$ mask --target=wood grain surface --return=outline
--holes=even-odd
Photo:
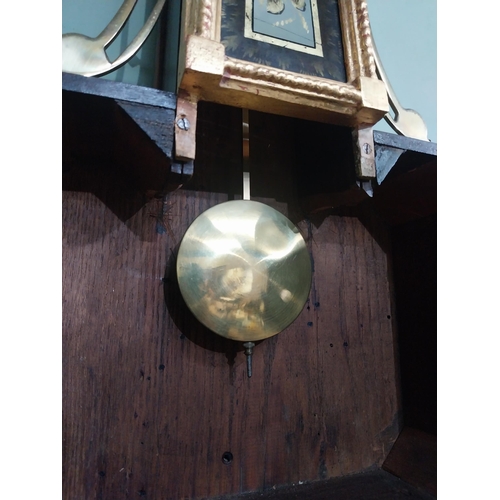
[[[269,204],[289,217],[297,224],[307,242],[313,264],[313,282],[308,303],[298,318],[286,331],[257,344],[253,352],[253,378],[247,379],[243,346],[211,333],[193,318],[180,296],[175,275],[175,255],[184,232],[197,215],[212,206],[241,194],[241,112],[228,107],[202,104],[198,111],[197,154],[194,177],[189,184],[159,200],[150,200],[129,180],[103,165],[83,171],[76,168],[64,173],[63,212],[63,498],[68,499],[197,499],[269,489],[275,486],[342,476],[382,464],[400,431],[400,406],[397,385],[385,225],[367,208],[359,216],[331,214],[313,222],[301,213],[297,187],[298,148],[307,147],[296,140],[302,124],[288,118],[252,113],[254,128],[250,155],[260,160],[252,168],[252,198]],[[229,464],[222,460],[225,452],[233,454]],[[325,169],[333,167],[325,158]]]

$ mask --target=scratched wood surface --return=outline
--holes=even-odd
[[[386,228],[366,206],[357,216],[332,213],[312,222],[300,212],[297,181],[297,148],[308,147],[299,142],[301,123],[287,118],[253,114],[254,134],[251,138],[251,155],[260,160],[252,168],[252,197],[288,215],[298,226],[307,241],[314,267],[310,299],[298,319],[285,331],[255,346],[252,380],[246,377],[243,346],[213,334],[195,320],[181,299],[175,277],[175,254],[184,232],[198,214],[241,193],[239,163],[241,136],[238,110],[207,104],[199,107],[195,175],[190,183],[161,200],[149,200],[134,188],[133,181],[103,167],[73,168],[63,174],[63,498],[68,499],[201,499],[347,475],[381,465],[400,431],[400,407],[394,348]],[[227,451],[233,456],[226,464],[222,458]]]

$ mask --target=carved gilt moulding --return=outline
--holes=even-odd
[[[192,101],[205,100],[250,109],[355,127],[368,127],[379,121],[390,110],[385,85],[377,76],[367,5],[364,0],[338,0],[338,8],[346,82],[286,70],[228,56],[221,38],[222,17],[224,0],[185,0],[183,6],[180,51],[178,80],[180,89],[186,92]],[[311,5],[327,0],[311,0]],[[240,4],[245,11],[245,0],[239,0]]]

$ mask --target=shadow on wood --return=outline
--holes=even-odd
[[[237,353],[245,351],[242,344],[223,337],[216,334],[200,323],[197,319],[191,312],[185,302],[181,294],[177,278],[176,268],[177,246],[174,252],[171,253],[166,269],[165,275],[163,279],[164,283],[165,302],[171,318],[181,333],[180,338],[185,341],[186,339],[205,349],[215,352],[224,353],[228,361],[228,365],[232,369],[234,366]]]

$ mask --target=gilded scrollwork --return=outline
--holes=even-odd
[[[268,84],[279,85],[286,88],[301,92],[306,93],[329,100],[338,100],[353,105],[361,103],[361,92],[352,86],[323,79],[314,78],[261,65],[251,64],[230,58],[226,58],[224,68],[225,77],[238,78],[257,85],[262,84]]]
[[[213,10],[215,2],[211,0],[201,0],[199,3],[199,14],[197,28],[197,34],[204,38],[211,38],[212,32],[212,28]]]
[[[361,70],[360,76],[372,77],[376,77],[376,68],[373,50],[373,46],[370,23],[368,13],[367,1],[357,1],[357,11],[358,37],[360,48]]]

